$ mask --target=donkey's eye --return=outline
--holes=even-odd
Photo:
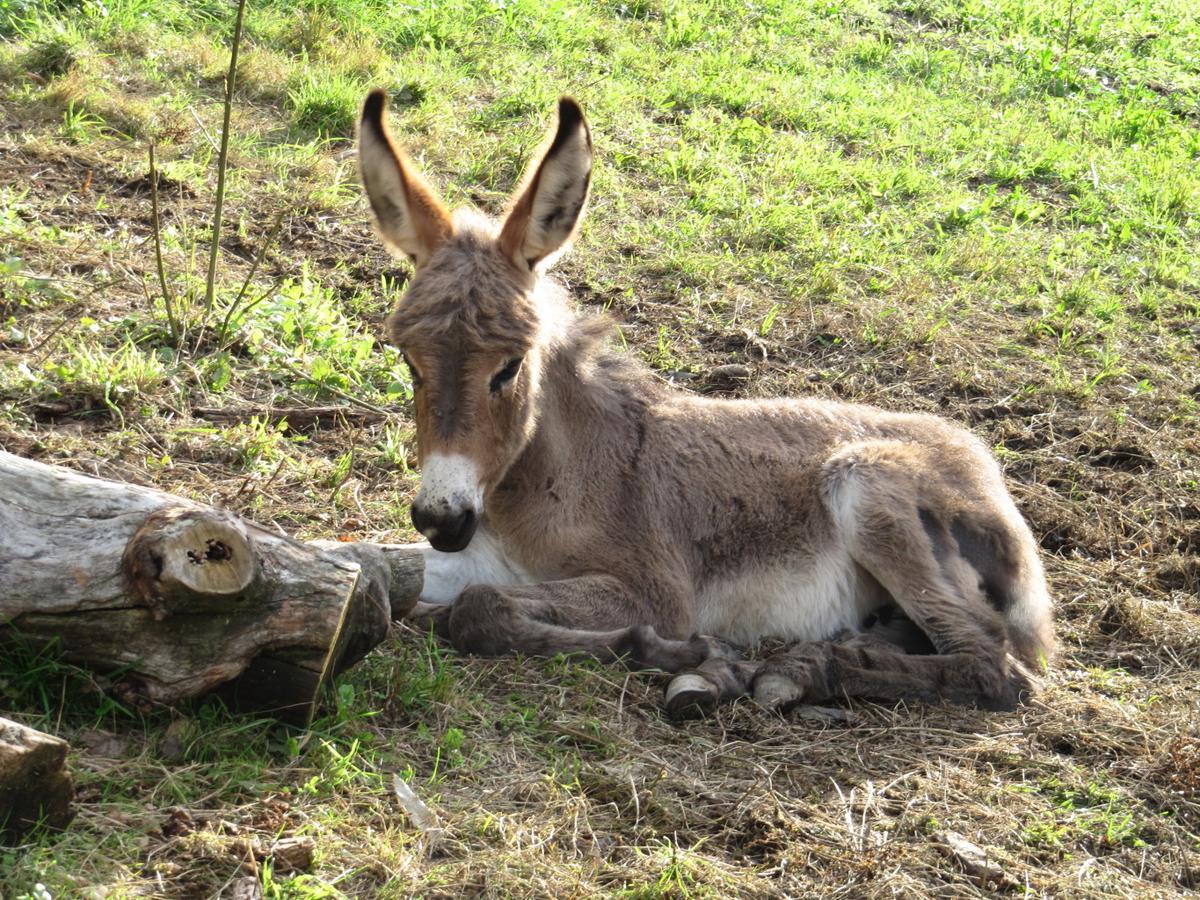
[[[414,388],[419,387],[423,382],[423,380],[415,367],[407,355],[402,353],[402,357],[410,373],[412,384]]]
[[[517,375],[524,358],[518,357],[508,361],[503,368],[494,375],[491,380],[489,386],[490,391],[494,393],[498,392],[503,386],[511,381]]]

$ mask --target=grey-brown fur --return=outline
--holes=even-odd
[[[565,295],[536,265],[568,242],[577,218],[519,243],[528,226],[515,217],[562,206],[527,193],[547,184],[582,208],[592,159],[585,123],[571,111],[502,226],[477,215],[458,216],[442,239],[449,217],[424,228],[417,275],[389,322],[390,333],[425,379],[415,398],[420,453],[470,461],[478,475],[482,506],[464,526],[459,510],[433,510],[427,534],[454,527],[469,541],[477,523],[530,582],[467,586],[448,607],[426,609],[440,631],[462,651],[486,654],[583,652],[681,672],[668,689],[668,707],[679,714],[745,693],[772,705],[856,695],[1012,706],[1029,685],[1019,663],[1039,668],[1052,653],[1051,607],[1035,542],[1005,489],[999,467],[979,440],[944,419],[810,399],[739,401],[707,399],[669,389],[630,357],[607,349],[603,322],[571,311]],[[794,646],[764,663],[742,662],[723,642],[753,642],[769,636],[795,640]],[[389,233],[384,237],[403,250],[417,239]],[[518,372],[497,388],[503,366]]]

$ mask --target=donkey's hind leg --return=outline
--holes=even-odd
[[[881,700],[945,701],[988,708],[1012,708],[1029,688],[1028,678],[1011,659],[1005,620],[983,595],[979,572],[943,534],[939,522],[950,516],[988,516],[986,485],[973,484],[971,472],[942,473],[925,464],[922,447],[890,442],[870,442],[843,448],[825,467],[825,501],[847,551],[889,593],[905,616],[928,637],[935,654],[908,654],[902,647],[861,635],[795,645],[759,665],[726,663],[718,659],[674,679],[667,689],[667,710],[676,716],[703,712],[721,701],[752,693],[759,702],[773,706],[860,696]]]
[[[596,575],[530,585],[510,586],[475,585],[465,590],[435,622],[435,629],[460,651],[489,657],[517,652],[538,656],[584,653],[605,661],[624,660],[639,668],[656,668],[671,672],[697,666],[711,657],[735,657],[735,651],[716,639],[698,635],[681,640],[662,637],[656,627],[670,633],[679,631],[676,623],[654,619],[649,609],[663,608],[664,604],[649,604],[613,576]]]
[[[818,642],[795,645],[764,663],[752,681],[755,700],[766,707],[786,707],[799,702],[814,703],[858,696],[883,701],[913,700],[932,703],[947,702],[998,710],[1013,709],[1030,686],[1019,670],[1004,671],[969,654],[908,655],[899,649],[877,645],[857,646],[852,643]]]
[[[942,520],[963,515],[992,524],[989,490],[1004,490],[981,479],[968,456],[959,472],[932,465],[923,446],[873,441],[844,448],[825,466],[824,498],[850,555],[886,589],[905,616],[926,634],[937,653],[917,656],[873,641],[819,642],[798,645],[765,664],[755,677],[753,692],[762,703],[778,704],[800,699],[811,702],[849,696],[864,696],[882,700],[946,701],[989,708],[1013,708],[1030,683],[1010,658],[1006,621],[984,595],[979,570],[943,535]]]
[[[933,703],[948,702],[990,709],[1012,709],[1031,686],[1021,669],[1007,660],[990,659],[968,652],[921,655],[907,653],[902,647],[865,636],[850,636],[840,640],[796,643],[763,661],[744,661],[712,657],[694,669],[677,675],[668,685],[665,697],[666,710],[674,718],[688,718],[708,713],[719,704],[751,694],[760,705],[785,709],[800,702],[811,704],[860,696],[881,701],[913,700]]]
[[[760,705],[784,709],[799,702],[816,703],[845,696],[868,694],[878,699],[901,698],[938,700],[959,698],[923,692],[927,679],[918,672],[916,678],[904,679],[900,674],[913,668],[920,669],[926,656],[914,656],[902,647],[871,635],[855,634],[829,641],[809,642],[792,645],[763,660],[730,660],[714,656],[693,670],[676,675],[668,685],[665,696],[666,710],[672,718],[681,719],[704,715],[721,703],[752,694]],[[891,681],[886,691],[856,690],[846,677],[864,665],[882,665]],[[873,661],[865,662],[868,651]]]

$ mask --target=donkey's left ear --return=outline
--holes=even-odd
[[[532,163],[521,186],[514,195],[500,233],[499,242],[501,249],[519,265],[532,267],[565,247],[581,221],[589,190],[592,166],[592,147],[590,133],[580,106],[571,98],[563,96],[558,105],[558,123],[544,153]]]

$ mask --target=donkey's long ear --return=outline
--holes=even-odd
[[[453,233],[452,219],[444,206],[402,153],[393,144],[386,126],[387,95],[382,89],[370,91],[364,104],[360,121],[358,154],[360,174],[375,217],[378,229],[385,243],[409,256],[418,268],[425,264],[435,249]]]
[[[558,105],[558,123],[543,154],[532,163],[521,185],[513,197],[499,237],[500,248],[520,265],[531,267],[564,247],[572,236],[581,218],[588,195],[592,166],[592,147],[590,133],[581,109],[573,99],[563,96]]]

